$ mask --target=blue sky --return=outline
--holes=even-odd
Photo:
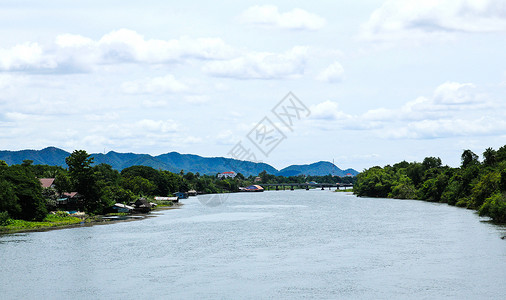
[[[7,1],[0,3],[0,146],[3,150],[37,149],[52,145],[67,150],[84,149],[90,152],[114,151],[159,154],[173,151],[209,156],[227,156],[238,142],[256,154],[256,158],[278,168],[322,160],[334,161],[339,167],[361,169],[377,165],[391,164],[402,160],[420,161],[427,156],[441,157],[444,163],[457,167],[462,150],[471,149],[480,155],[486,147],[498,148],[506,143],[506,2],[489,0],[405,1],[240,1],[195,1],[183,3],[174,1],[88,1],[78,4],[65,1]],[[287,137],[266,155],[260,152],[247,136],[265,116]],[[311,112],[294,120],[293,126],[287,128],[271,111],[290,90]]]

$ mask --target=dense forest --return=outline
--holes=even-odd
[[[421,162],[410,162],[403,161],[399,163],[382,167],[376,166],[365,170],[357,176],[357,181],[354,187],[354,193],[359,196],[396,198],[401,199],[414,199],[445,203],[477,210],[481,216],[490,216],[495,222],[506,223],[506,145],[497,150],[488,147],[483,154],[483,161],[479,162],[479,156],[470,150],[464,150],[461,156],[461,165],[457,168],[443,166],[440,158],[428,157]]]
[[[0,161],[0,224],[10,218],[28,220],[43,220],[49,211],[57,210],[56,200],[66,193],[77,192],[80,197],[78,209],[89,214],[102,214],[115,203],[130,203],[141,197],[170,196],[179,191],[184,192],[192,190],[207,194],[212,193],[237,192],[241,186],[246,186],[255,183],[255,176],[244,177],[240,172],[235,178],[220,179],[215,175],[203,175],[182,170],[178,173],[162,170],[158,170],[148,166],[132,166],[124,169],[120,172],[113,169],[109,164],[100,164],[94,165],[93,158],[85,150],[76,150],[66,158],[67,169],[58,166],[36,165],[30,160],[25,160],[22,164],[9,166],[5,161]],[[299,176],[287,177],[271,175],[264,171],[259,174],[260,183],[302,183],[312,181],[331,183],[342,182],[348,183],[353,181],[353,177],[321,176]],[[55,178],[54,187],[42,188],[39,178]]]

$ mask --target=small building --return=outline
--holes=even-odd
[[[111,211],[119,213],[129,213],[133,212],[134,208],[134,207],[125,204],[119,203],[115,203],[110,209]]]
[[[189,190],[187,194],[189,195],[187,196],[197,196],[197,191],[195,190]]]
[[[177,197],[162,197],[156,196],[158,197],[154,197],[154,200],[159,201],[166,201],[170,202],[177,203],[179,202],[179,198]]]
[[[222,179],[225,178],[235,178],[237,174],[235,172],[231,171],[230,172],[226,172],[220,173],[218,174],[218,178]]]
[[[175,195],[177,198],[182,199],[187,199],[188,197],[188,193],[182,192],[176,192]]]
[[[56,201],[56,205],[57,207],[69,210],[72,209],[77,209],[82,208],[83,204],[83,196],[77,192],[65,192],[60,195],[60,196]]]
[[[55,186],[54,184],[55,178],[39,178],[40,183],[43,188],[54,188]]]
[[[254,182],[261,182],[262,181],[261,177],[257,177],[259,176],[255,177]]]
[[[152,205],[144,198],[140,198],[134,203],[133,208],[134,206],[134,211],[144,213],[151,211]]]

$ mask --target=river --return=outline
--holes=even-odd
[[[144,220],[40,232],[0,235],[0,294],[2,299],[103,299],[112,298],[135,299],[279,299],[309,298],[329,299],[506,299],[506,241],[500,238],[506,234],[506,227],[491,224],[472,211],[440,204],[408,200],[358,198],[350,194],[316,190],[298,190],[232,194],[219,205],[214,207],[202,197],[185,199],[183,208],[156,212]]]

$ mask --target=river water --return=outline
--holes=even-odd
[[[506,227],[491,224],[471,211],[442,204],[402,200],[358,198],[349,194],[315,190],[231,194],[222,205],[211,207],[198,198],[185,199],[183,208],[156,212],[144,220],[86,227],[0,236],[0,299],[104,299],[109,298],[140,299],[259,299],[291,299],[295,298],[346,299],[506,299],[506,241],[500,238],[506,234]]]

